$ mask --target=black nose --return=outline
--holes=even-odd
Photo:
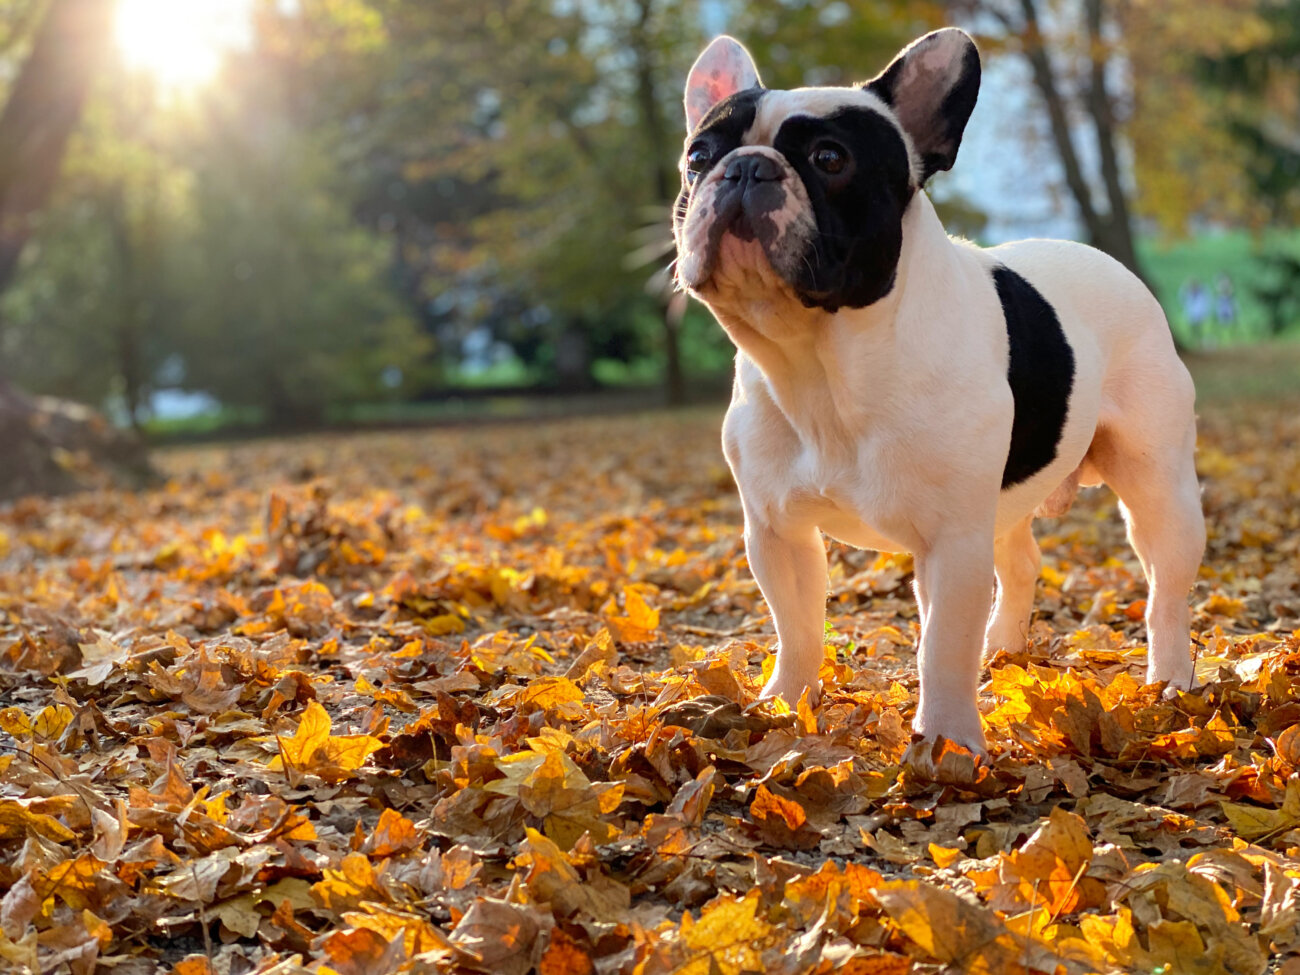
[[[729,163],[724,174],[725,180],[740,182],[774,182],[783,179],[783,171],[776,161],[765,155],[757,154],[740,155]]]

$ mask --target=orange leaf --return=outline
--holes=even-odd
[[[378,825],[372,835],[368,837],[363,847],[363,852],[374,858],[388,857],[420,849],[422,841],[416,830],[413,822],[391,808],[383,809]]]
[[[539,975],[590,975],[594,970],[591,958],[577,943],[574,939],[561,928],[557,928],[552,931],[550,940],[539,964]]]
[[[622,642],[643,642],[655,639],[659,625],[660,615],[658,610],[649,606],[636,588],[629,586],[623,589],[625,616],[608,616],[608,623],[616,639]]]

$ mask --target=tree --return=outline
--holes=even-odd
[[[19,9],[18,30],[6,34],[5,43],[21,43],[27,23],[38,16],[28,51],[0,114],[0,295],[11,285],[22,254],[55,186],[69,139],[80,120],[89,88],[105,57],[114,6],[110,0],[52,0],[42,9],[31,3]],[[0,364],[0,449],[5,463],[0,464],[0,497],[31,491],[68,489],[85,482],[84,475],[110,470],[135,481],[148,475],[148,465],[137,443],[123,441],[95,421],[64,406],[35,404],[12,387]],[[3,324],[0,320],[0,353],[4,348]],[[79,464],[66,463],[68,457],[81,457]]]
[[[430,4],[393,0],[379,5],[389,41],[371,58],[372,86],[354,95],[348,116],[366,121],[352,131],[354,170],[363,189],[360,215],[393,236],[400,280],[444,350],[454,349],[467,331],[489,327],[568,389],[588,384],[592,360],[604,353],[626,358],[656,340],[669,363],[677,363],[675,320],[665,314],[665,301],[644,294],[645,270],[626,266],[647,207],[665,208],[675,194],[677,78],[699,42],[692,5],[673,0],[629,0],[625,3],[557,5],[531,0]],[[679,395],[681,369],[669,366],[669,387]],[[645,327],[658,319],[657,336]]]
[[[965,8],[974,19],[989,18],[1001,28],[993,46],[1019,54],[1027,64],[1047,118],[1052,143],[1062,167],[1065,182],[1089,243],[1112,255],[1141,276],[1128,189],[1121,159],[1120,113],[1112,79],[1117,72],[1120,51],[1107,32],[1105,0],[1086,0],[1049,6],[1049,0],[972,0]],[[1084,132],[1074,119],[1085,118],[1096,150],[1086,156],[1078,143]]]
[[[1129,3],[1116,0],[964,0],[958,7],[973,26],[996,28],[985,32],[986,50],[1018,56],[1026,64],[1043,107],[1052,144],[1062,168],[1065,183],[1088,241],[1142,274],[1135,244],[1135,218],[1152,217],[1168,235],[1185,235],[1193,218],[1239,222],[1257,219],[1259,197],[1237,178],[1242,166],[1242,141],[1221,124],[1224,116],[1197,82],[1196,65],[1206,59],[1245,57],[1265,29],[1260,0],[1225,0],[1212,4],[1181,0],[1158,3]]]
[[[170,325],[187,300],[176,288],[174,260],[187,206],[188,173],[170,157],[166,145],[171,119],[154,109],[149,84],[114,65],[102,72],[87,101],[83,121],[69,145],[59,186],[52,195],[22,270],[3,299],[3,314],[8,323],[5,356],[30,390],[100,404],[110,398],[133,427],[140,425],[157,370],[169,353]]]
[[[114,6],[111,0],[51,0],[0,116],[0,293],[11,283],[22,252],[55,185],[70,136],[80,120],[90,85],[104,60]]]
[[[183,360],[186,388],[206,391],[228,406],[254,407],[274,426],[291,427],[321,423],[329,407],[392,395],[426,350],[387,276],[388,251],[381,240],[353,222],[330,135],[304,123],[299,75],[292,64],[261,47],[249,53],[207,106],[204,123],[181,152],[192,173],[191,224],[181,255],[187,309],[180,318],[177,350]]]
[[[1257,222],[1290,226],[1300,214],[1300,0],[1258,3],[1252,30],[1245,31],[1238,44],[1224,51],[1200,53],[1197,62],[1202,83],[1198,93],[1209,102],[1215,113],[1215,125],[1239,150],[1238,155],[1261,207]]]

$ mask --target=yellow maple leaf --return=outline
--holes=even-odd
[[[363,852],[374,858],[390,857],[419,849],[422,842],[413,822],[394,809],[389,808],[383,810],[378,824],[363,846]]]
[[[1103,894],[1095,883],[1083,883],[1082,874],[1094,856],[1087,826],[1082,817],[1057,807],[1022,847],[1003,857],[1000,866],[1002,884],[998,890],[1022,905],[1043,904],[1052,916],[1096,905],[1098,897]],[[1002,900],[995,900],[993,907],[1003,908]]]
[[[499,782],[489,783],[488,789],[517,795],[526,810],[541,819],[545,833],[565,849],[570,849],[584,833],[590,833],[597,843],[609,842],[617,833],[616,829],[601,819],[603,813],[601,798],[589,780],[567,755],[558,751],[551,751],[542,756],[527,753],[503,759],[499,765],[506,773],[508,785]]]
[[[950,891],[917,881],[889,882],[876,891],[875,895],[898,928],[932,959],[961,971],[967,975],[1022,975],[1027,971],[1020,960],[1023,956],[1022,946],[996,915],[984,907],[972,904]]]
[[[1300,779],[1293,777],[1288,781],[1285,797],[1282,806],[1276,810],[1246,804],[1221,801],[1220,805],[1237,835],[1250,842],[1280,834],[1300,825]]]
[[[782,926],[772,926],[758,915],[758,904],[764,893],[754,889],[742,898],[734,899],[723,897],[712,902],[695,922],[688,915],[684,916],[679,933],[680,940],[688,952],[687,960],[672,970],[678,975],[740,975],[745,972],[762,972],[765,968],[762,959],[763,950],[786,942],[787,934]]]
[[[42,799],[2,799],[0,803],[0,839],[22,839],[29,835],[38,835],[57,842],[75,842],[77,836],[59,821],[51,816],[33,809],[33,803],[44,804]]]
[[[311,891],[321,906],[337,913],[358,908],[364,902],[371,901],[383,903],[389,900],[369,859],[364,854],[354,853],[344,857],[337,869],[325,868],[322,872],[323,879],[312,886]]]
[[[933,861],[941,868],[946,868],[963,856],[963,852],[959,849],[946,847],[930,842],[927,848]]]
[[[440,930],[423,918],[404,911],[399,911],[371,902],[365,905],[365,911],[350,911],[342,913],[342,919],[355,928],[368,930],[379,934],[387,941],[401,941],[406,955],[450,948],[450,943]]]
[[[516,865],[527,870],[523,881],[536,900],[555,905],[558,915],[566,917],[579,913],[603,922],[622,922],[632,902],[628,888],[602,875],[586,880],[582,878],[565,852],[554,842],[534,829],[527,828],[524,852],[514,859]]]
[[[505,698],[503,702],[512,705],[526,714],[534,711],[551,709],[566,704],[584,701],[585,696],[584,691],[568,678],[556,676],[538,678],[529,682],[527,686]]]
[[[331,736],[332,721],[326,711],[317,701],[310,701],[307,706],[293,737],[276,736],[281,753],[269,763],[272,768],[281,768],[299,774],[315,774],[330,782],[341,781],[361,767],[370,754],[385,746],[378,738],[367,735]]]

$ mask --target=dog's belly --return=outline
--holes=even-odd
[[[887,536],[865,522],[828,504],[826,512],[819,520],[819,526],[824,533],[833,539],[858,548],[893,553],[909,551],[909,546]]]

